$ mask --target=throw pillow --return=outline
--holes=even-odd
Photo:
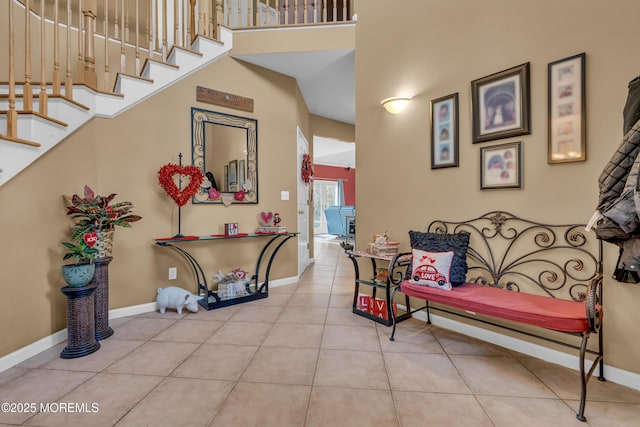
[[[409,231],[411,248],[432,252],[442,252],[453,251],[454,255],[451,272],[450,279],[452,286],[458,286],[465,283],[468,268],[467,266],[466,255],[469,243],[470,233],[465,231],[453,234],[447,234],[411,231]]]
[[[450,272],[454,255],[453,251],[445,252],[429,252],[416,249],[412,249],[412,253],[413,257],[410,282],[415,284],[428,286],[440,289],[451,290],[452,288],[450,280]]]

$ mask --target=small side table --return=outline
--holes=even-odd
[[[347,250],[346,253],[353,264],[355,273],[355,285],[352,309],[353,313],[367,318],[387,326],[393,326],[392,311],[393,307],[391,297],[392,290],[399,285],[392,284],[391,277],[387,276],[386,280],[382,282],[375,279],[377,271],[377,260],[388,263],[392,263],[396,257],[389,255],[376,255],[362,251]],[[384,294],[384,300],[386,304],[386,318],[380,317],[364,311],[360,310],[358,306],[358,300],[360,285],[364,285],[370,287],[372,291],[372,297],[376,299],[376,292],[379,288]],[[360,270],[357,259],[359,258],[370,259],[372,268],[372,275],[370,279],[363,279],[360,275]],[[398,313],[396,317],[396,322],[400,322],[407,319],[411,318],[411,312],[409,296],[405,294],[405,302],[406,312],[402,314]],[[402,257],[395,261],[407,266],[408,264],[410,257]],[[389,271],[391,266],[389,265]]]
[[[107,258],[97,259],[94,260],[96,267],[94,276],[90,284],[96,285],[95,298],[95,338],[98,340],[103,340],[113,335],[114,331],[109,325],[109,282],[108,267],[113,258],[108,256]]]
[[[67,359],[85,356],[98,350],[100,346],[95,337],[94,302],[93,294],[96,289],[96,285],[91,284],[83,287],[70,287],[68,286],[61,288],[61,292],[67,297],[67,345],[60,354],[60,358]]]

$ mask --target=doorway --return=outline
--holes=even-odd
[[[331,206],[335,206],[339,205],[339,195],[337,181],[323,180],[318,179],[313,182],[314,206],[314,235],[328,233],[328,226],[324,210]]]

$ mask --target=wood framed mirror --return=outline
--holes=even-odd
[[[205,181],[192,200],[193,203],[226,204],[258,204],[257,145],[257,120],[249,118],[216,112],[193,107],[191,111],[192,121],[192,164],[201,169],[205,177]]]

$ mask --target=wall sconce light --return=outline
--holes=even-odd
[[[391,97],[381,101],[381,105],[391,114],[398,114],[402,112],[406,108],[410,101],[410,98],[402,97]]]

